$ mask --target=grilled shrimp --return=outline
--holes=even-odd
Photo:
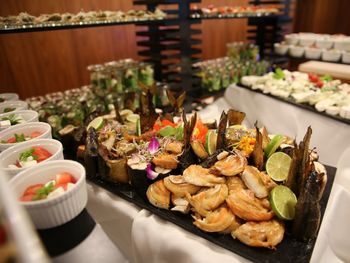
[[[198,165],[190,165],[189,167],[184,170],[183,174],[184,180],[188,183],[199,186],[204,186],[211,187],[216,185],[217,184],[221,184],[225,183],[225,178],[211,174],[209,169],[203,168],[202,166]]]
[[[247,161],[245,157],[240,154],[235,154],[237,155],[230,155],[224,159],[216,162],[214,166],[214,168],[218,170],[222,175],[229,176],[233,176],[238,174],[242,172],[247,164]]]
[[[160,154],[154,157],[152,161],[155,165],[166,169],[176,169],[178,164],[178,160],[176,156],[175,155],[163,153],[164,154]]]

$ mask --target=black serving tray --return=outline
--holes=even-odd
[[[254,262],[281,262],[285,263],[290,262],[309,262],[312,254],[316,239],[305,242],[299,241],[297,240],[287,233],[282,242],[278,245],[276,250],[272,250],[265,248],[256,248],[247,246],[237,240],[235,240],[229,235],[203,232],[192,224],[193,220],[190,215],[184,215],[180,213],[172,211],[160,209],[153,206],[136,193],[131,185],[110,183],[97,178],[89,178],[89,180],[95,184],[120,197],[137,205],[142,208],[146,209],[162,218],[175,224],[192,233],[210,241],[245,258]],[[334,180],[336,168],[328,166],[326,166],[328,177],[328,181],[322,198],[320,202],[321,208],[321,223],[326,208],[331,190]]]
[[[314,106],[304,103],[298,103],[294,100],[291,98],[283,98],[279,97],[269,94],[264,93],[260,90],[256,90],[252,89],[251,88],[241,84],[237,85],[237,87],[238,87],[250,90],[250,91],[265,95],[266,96],[273,98],[277,100],[285,102],[299,107],[310,111],[322,116],[326,117],[342,122],[346,124],[350,124],[350,120],[348,119],[343,118],[337,115],[331,115],[324,112],[320,112],[316,110]]]

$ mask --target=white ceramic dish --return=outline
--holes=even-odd
[[[2,113],[6,113],[3,111],[7,108],[14,108],[15,110],[11,112],[22,110],[24,110],[28,109],[28,104],[24,101],[18,100],[16,101],[7,101],[0,103],[0,114]]]
[[[333,47],[334,43],[332,39],[328,38],[320,38],[316,40],[316,44],[315,44],[317,48],[324,49],[331,49]]]
[[[2,120],[4,118],[9,116],[10,115],[14,114],[18,116],[24,120],[20,123],[34,122],[38,122],[39,120],[39,116],[38,112],[31,110],[20,110],[20,111],[4,113],[0,114],[0,120]],[[4,129],[0,127],[0,131]]]
[[[15,164],[19,157],[20,153],[24,151],[29,149],[34,146],[38,146],[43,148],[50,152],[52,156],[38,164],[34,166],[34,167],[50,161],[57,160],[63,160],[63,146],[59,141],[51,139],[39,139],[35,140],[31,140],[17,145],[7,149],[0,153],[0,169],[11,176],[13,176],[29,168],[30,167],[16,168],[7,168],[11,164]]]
[[[1,99],[5,101],[14,101],[19,100],[19,98],[18,94],[14,93],[0,93],[0,99]]]
[[[293,57],[297,57],[298,58],[303,57],[305,49],[304,47],[296,46],[290,46],[289,50],[289,54]]]
[[[288,45],[297,45],[299,42],[299,38],[298,34],[289,34],[285,36],[285,40]]]
[[[51,139],[52,137],[51,127],[49,124],[42,122],[34,122],[30,123],[26,123],[15,125],[11,127],[0,132],[0,153],[8,148],[18,145],[25,142],[13,143],[2,143],[3,139],[5,141],[10,138],[14,136],[14,134],[24,134],[25,136],[29,136],[33,132],[39,132],[42,134],[30,140],[45,139]]]
[[[306,47],[312,46],[315,42],[316,38],[312,35],[302,35],[301,37],[300,35],[299,41],[299,45]]]
[[[85,168],[77,162],[66,160],[59,160],[50,162],[34,167],[22,172],[10,180],[10,188],[14,191],[16,198],[20,198],[26,188],[33,184],[44,183],[54,179],[56,174],[62,172],[67,172],[72,174],[77,181],[72,189],[67,190],[66,192],[59,196],[54,197],[50,199],[25,202],[21,202],[28,212],[34,224],[37,229],[46,229],[55,227],[63,224],[75,218],[85,207],[87,203],[87,194],[85,172]]]
[[[11,239],[13,241],[16,248],[16,258],[15,262],[38,263],[46,263],[51,262],[39,238],[37,231],[36,232],[27,212],[17,201],[15,197],[14,192],[10,189],[8,177],[0,171],[0,204],[1,216],[3,216],[6,230],[8,231]]]
[[[350,37],[339,37],[334,40],[334,49],[340,50],[343,51],[350,51]]]
[[[306,48],[305,51],[305,57],[308,59],[319,59],[321,57],[322,51],[321,49],[317,48]]]
[[[289,46],[285,44],[279,43],[275,43],[274,46],[275,53],[280,55],[284,55],[288,52]]]
[[[339,61],[342,55],[342,52],[335,50],[324,50],[322,53],[322,60],[331,62],[335,62]]]
[[[342,62],[345,63],[350,64],[350,52],[344,52],[342,55]]]

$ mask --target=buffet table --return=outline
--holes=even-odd
[[[346,223],[350,218],[350,213],[347,208],[350,201],[350,165],[347,161],[350,157],[350,149],[347,137],[349,133],[349,125],[318,115],[314,113],[247,90],[232,86],[227,91],[224,96],[201,112],[202,118],[217,118],[223,109],[234,108],[247,113],[246,125],[253,125],[256,120],[260,120],[260,125],[266,125],[271,133],[278,133],[287,134],[300,140],[304,134],[308,125],[313,126],[312,146],[316,146],[323,162],[338,167],[337,172],[329,201],[312,257],[310,262],[336,262],[349,261],[349,257],[347,252],[350,247],[350,243],[346,236]],[[151,213],[132,204],[94,184],[90,183],[88,188],[89,200],[87,208],[90,213],[124,255],[131,262],[248,262],[247,260],[237,255],[156,216]]]

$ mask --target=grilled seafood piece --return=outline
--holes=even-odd
[[[241,178],[237,176],[235,176],[227,178],[226,183],[228,187],[229,193],[239,191],[243,189],[247,189],[246,185],[244,183]]]
[[[234,215],[234,219],[229,227],[222,231],[219,232],[222,234],[231,234],[233,230],[234,231],[242,224],[242,220],[238,217],[236,216],[232,213]]]
[[[149,186],[147,190],[146,195],[150,203],[155,206],[159,208],[166,209],[168,210],[170,205],[170,200],[171,192],[165,187],[164,182],[163,180],[159,180]]]
[[[191,145],[192,149],[196,155],[197,156],[202,159],[206,159],[209,156],[202,143],[198,140],[195,140],[191,142]]]
[[[226,145],[226,137],[227,119],[228,117],[226,113],[223,111],[220,117],[220,119],[217,134],[217,138],[216,149],[225,149]]]
[[[238,153],[234,155],[232,154],[222,160],[216,162],[214,166],[215,169],[219,171],[222,175],[229,176],[233,176],[238,174],[242,172],[245,168],[247,164],[247,160],[245,157]]]
[[[253,192],[254,192],[255,196],[259,198],[264,198],[268,196],[269,192],[263,181],[261,177],[260,172],[256,167],[250,166],[246,166],[243,172],[241,177],[246,186]]]
[[[224,202],[228,195],[228,188],[226,184],[219,184],[211,188],[201,191],[195,195],[192,196],[188,193],[186,193],[186,197],[189,202],[196,212],[202,216],[206,216],[210,211],[215,209],[220,206]]]
[[[204,168],[199,165],[190,165],[189,167],[184,170],[183,175],[185,182],[195,185],[200,186],[204,186],[211,187],[216,185],[217,184],[221,184],[225,183],[225,178],[217,176],[213,174],[211,174],[209,169]]]
[[[184,138],[184,146],[182,155],[179,158],[179,167],[182,171],[184,170],[191,165],[191,164],[196,163],[197,159],[195,155],[192,150],[190,142],[191,140],[191,136],[193,132],[195,125],[197,121],[197,114],[195,113],[189,122],[188,120],[187,122],[185,110],[184,112],[183,110],[182,117],[184,124],[184,135],[183,140]]]
[[[284,235],[285,229],[283,224],[276,220],[270,220],[272,221],[254,222],[248,222],[242,225],[235,230],[231,233],[233,237],[239,239],[243,243],[249,246],[258,247],[266,247],[271,249],[275,249],[275,248],[282,240]]]
[[[194,217],[195,220],[193,224],[199,228],[200,229],[207,232],[218,232],[223,231],[231,226],[235,219],[235,217],[231,210],[229,209],[225,206],[222,206],[217,209],[208,213],[206,217],[202,218]]]
[[[196,193],[202,188],[199,186],[195,186],[197,185],[190,184],[185,181],[183,176],[179,175],[177,176],[171,175],[169,176],[164,178],[164,184],[167,189],[172,192],[175,196],[179,197],[183,197],[188,193],[191,195]]]
[[[176,155],[164,153],[162,153],[160,154],[155,156],[152,160],[152,161],[155,165],[165,169],[176,169],[178,165],[178,160]]]
[[[260,200],[254,196],[254,193],[249,190],[242,189],[236,192],[230,191],[229,195],[226,199],[226,202],[231,210],[232,210],[234,214],[243,219],[249,221],[267,221],[273,218],[274,214],[269,206],[269,202],[265,199]]]
[[[129,181],[129,176],[127,172],[127,162],[126,158],[122,158],[124,159],[112,160],[105,160],[106,164],[109,169],[109,172],[106,174],[109,179],[115,182],[128,183]]]
[[[186,92],[181,93],[178,98],[175,98],[174,94],[168,89],[166,91],[169,102],[174,110],[175,114],[177,113],[181,113],[184,101],[185,101],[186,96]]]
[[[177,211],[182,213],[185,214],[189,213],[190,209],[190,205],[188,201],[185,198],[176,196],[175,195],[171,195],[171,200],[174,207],[170,209],[173,211]]]
[[[178,141],[172,141],[174,142],[170,142],[165,145],[165,150],[170,153],[175,154],[177,155],[182,153],[183,149],[183,145],[184,146],[182,142]]]

